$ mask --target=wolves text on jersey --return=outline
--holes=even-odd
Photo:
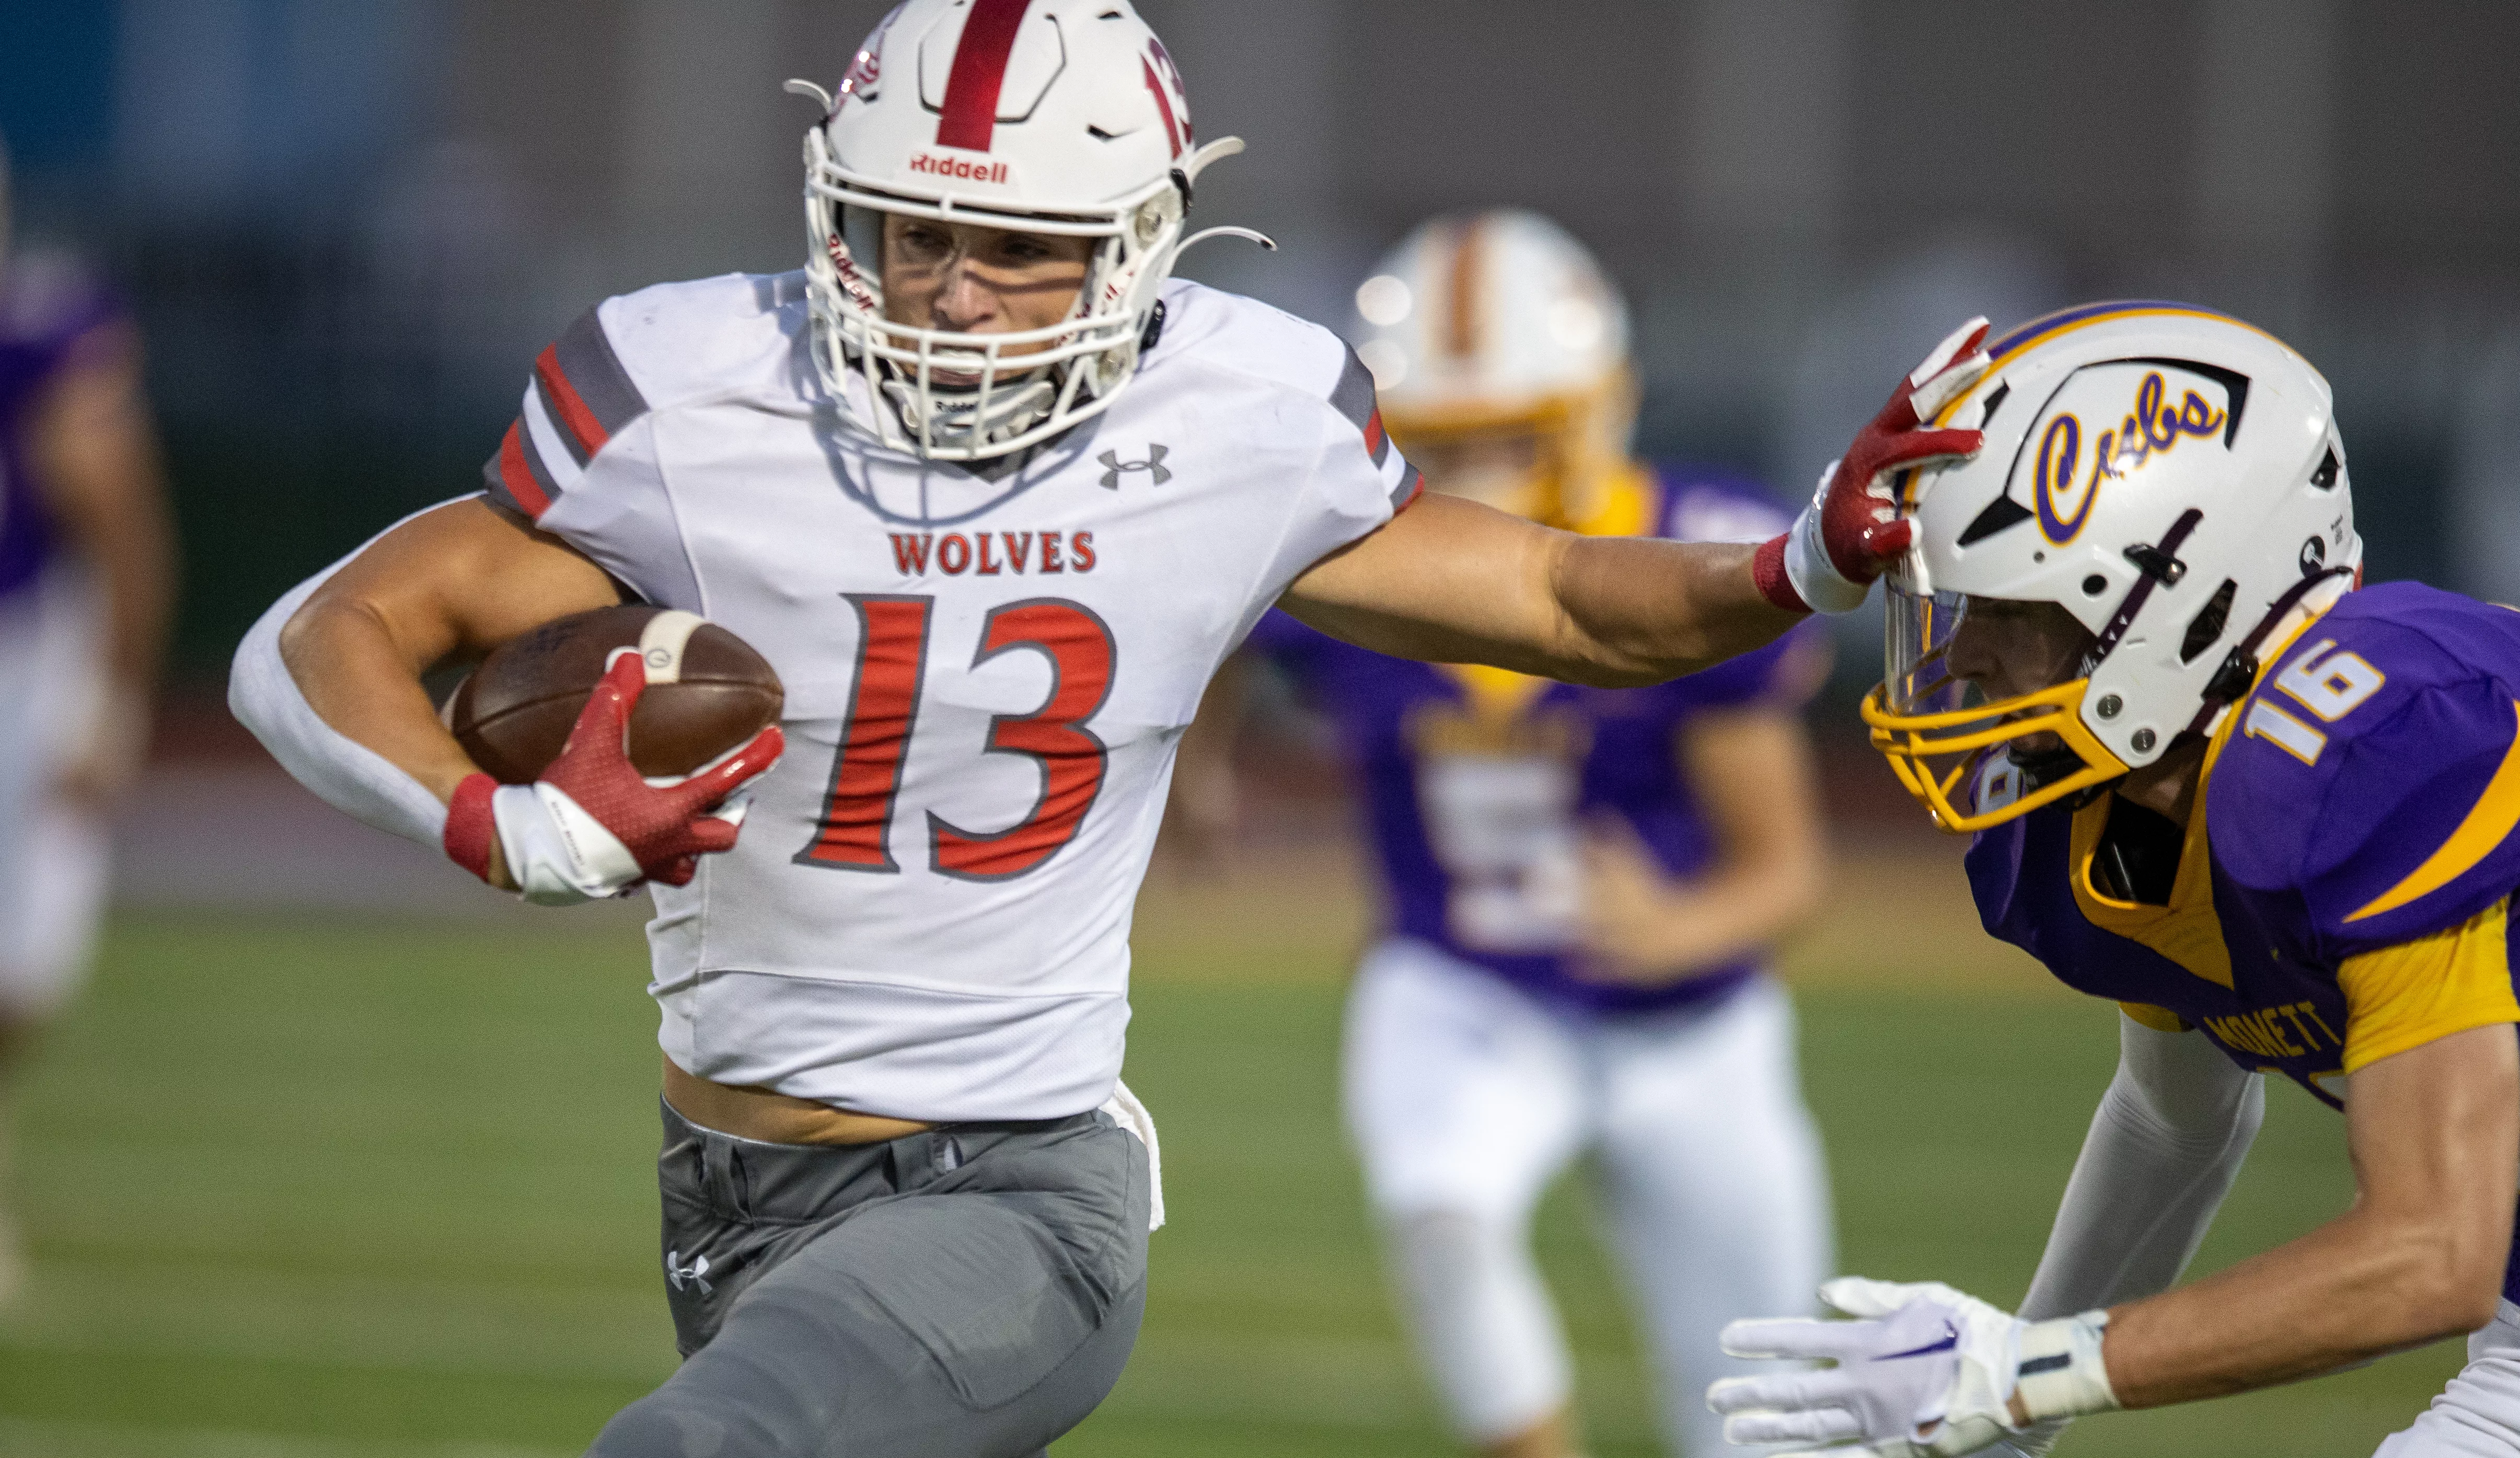
[[[895,567],[903,576],[924,576],[932,570],[946,575],[960,575],[968,571],[977,576],[1077,573],[1093,572],[1099,563],[1092,530],[1066,531],[929,532],[889,534]]]

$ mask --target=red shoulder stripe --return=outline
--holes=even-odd
[[[556,342],[537,355],[534,365],[535,376],[555,411],[557,423],[572,436],[582,459],[591,457],[608,441],[609,433],[568,379],[559,362]]]
[[[537,481],[529,465],[521,431],[521,420],[512,423],[503,438],[497,459],[498,478],[518,506],[529,516],[538,520],[550,507],[550,498]]]

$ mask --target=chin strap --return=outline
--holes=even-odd
[[[2279,596],[2255,627],[2230,652],[2206,686],[2198,713],[2185,730],[2188,735],[2208,732],[2215,717],[2252,689],[2262,668],[2257,650],[2276,626],[2314,591],[2332,579],[2353,574],[2353,568],[2335,567],[2303,577]]]
[[[2177,558],[2177,550],[2201,523],[2203,511],[2190,507],[2178,518],[2156,546],[2139,543],[2127,549],[2126,556],[2142,572],[2099,635],[2092,661],[2094,665],[2107,658],[2121,640],[2158,584],[2178,582],[2185,573],[2185,565]]]

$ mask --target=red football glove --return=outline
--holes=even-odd
[[[1754,580],[1768,601],[1788,612],[1848,612],[1861,605],[1869,586],[1912,542],[1912,524],[1901,515],[1886,476],[1901,469],[1974,456],[1983,440],[1976,430],[1926,430],[1921,426],[1986,373],[1991,360],[1980,348],[1989,321],[1978,317],[1950,335],[1899,387],[1879,413],[1861,431],[1842,458],[1824,470],[1812,501],[1788,531],[1763,545],[1753,560]]]
[[[616,895],[649,879],[679,887],[694,878],[698,856],[728,850],[735,845],[744,807],[720,803],[776,763],[785,743],[775,725],[710,767],[666,786],[650,785],[628,759],[624,732],[647,680],[644,663],[637,653],[621,653],[593,690],[558,758],[529,786],[498,786],[486,775],[473,775],[457,787],[443,840],[450,857],[486,879],[490,839],[495,834],[519,891],[528,900],[557,905]]]

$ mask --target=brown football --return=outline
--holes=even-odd
[[[785,693],[776,672],[758,653],[726,628],[682,613],[627,604],[558,618],[499,646],[459,686],[442,711],[446,723],[474,762],[502,784],[529,784],[557,756],[614,649],[642,651],[650,680],[630,719],[626,746],[632,762],[644,776],[686,775],[741,745],[780,718]]]

